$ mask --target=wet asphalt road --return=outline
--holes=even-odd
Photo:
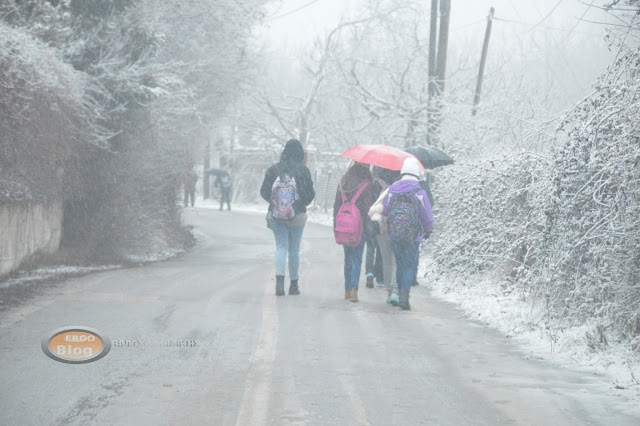
[[[301,296],[274,297],[273,238],[261,215],[200,209],[185,213],[185,220],[192,223],[200,244],[181,258],[142,267],[104,272],[66,281],[21,304],[0,312],[0,425],[91,424],[257,424],[494,425],[509,424],[640,425],[639,412],[611,395],[611,385],[598,376],[556,368],[541,361],[529,360],[507,339],[483,325],[468,321],[453,305],[431,299],[424,285],[413,289],[411,313],[384,304],[385,290],[360,288],[361,303],[353,304],[343,299],[342,249],[333,242],[330,229],[309,223],[305,231],[301,259]],[[104,359],[80,366],[59,363],[45,356],[39,346],[44,333],[69,324],[96,328],[113,341],[144,341],[144,347],[114,347]],[[196,347],[163,347],[163,342],[196,341]]]

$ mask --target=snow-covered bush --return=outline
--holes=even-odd
[[[0,111],[0,181],[14,183],[3,185],[7,191],[0,191],[0,202],[12,202],[25,201],[40,197],[58,197],[78,190],[78,185],[64,185],[65,178],[75,172],[73,161],[79,145],[84,144],[103,145],[105,131],[96,124],[101,109],[88,94],[88,88],[92,85],[91,79],[65,62],[59,50],[46,45],[21,29],[12,28],[0,21]]]
[[[150,258],[149,253],[179,248],[189,239],[180,224],[180,213],[177,202],[181,174],[193,160],[197,145],[206,143],[218,115],[231,105],[235,93],[246,80],[246,48],[252,25],[261,17],[259,3],[243,0],[197,1],[186,3],[178,1],[120,0],[106,2],[98,0],[67,0],[53,1],[28,0],[17,2],[0,2],[0,43],[9,40],[0,53],[0,74],[3,84],[18,85],[21,79],[5,71],[7,64],[31,63],[20,71],[44,74],[22,92],[14,90],[0,92],[0,105],[8,104],[15,113],[5,117],[8,128],[18,129],[22,137],[2,137],[2,173],[7,176],[13,164],[12,173],[31,178],[32,170],[43,170],[41,179],[29,186],[40,190],[53,181],[55,188],[64,188],[64,217],[62,247],[72,253],[95,259]],[[17,36],[37,46],[36,53],[8,46]],[[25,192],[13,183],[1,187],[14,195]],[[50,96],[49,85],[58,91]],[[16,102],[3,96],[18,96]],[[32,169],[23,165],[31,160]],[[20,155],[21,162],[12,161]]]
[[[568,134],[568,141],[557,154],[554,166],[553,188],[547,212],[548,222],[544,236],[547,245],[548,263],[540,273],[543,282],[548,283],[548,291],[556,309],[563,313],[562,317],[580,322],[590,317],[600,318],[604,326],[612,326],[619,331],[631,331],[630,326],[640,314],[640,50],[632,50],[621,56],[599,82],[596,94],[580,105],[566,118],[564,126]]]
[[[599,80],[594,94],[579,104],[565,116],[550,144],[558,146],[548,158],[530,153],[511,154],[501,157],[485,154],[485,159],[461,163],[437,173],[435,186],[437,226],[433,239],[424,247],[441,272],[450,274],[471,285],[479,274],[491,273],[508,290],[517,288],[533,302],[544,306],[546,327],[551,331],[588,324],[598,324],[586,337],[587,345],[593,349],[606,347],[608,336],[628,340],[636,351],[640,346],[640,160],[640,50],[628,42],[620,47],[619,57]]]
[[[425,248],[443,272],[452,273],[462,277],[486,271],[498,271],[507,280],[523,279],[528,276],[530,267],[539,259],[541,247],[539,239],[544,223],[544,194],[550,186],[549,175],[549,160],[536,154],[524,153],[474,163],[468,162],[449,167],[438,174],[433,190],[437,197],[435,208],[438,223],[434,235]]]

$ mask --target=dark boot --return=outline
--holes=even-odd
[[[398,306],[403,310],[410,310],[411,308],[409,302],[409,292],[403,291],[402,290],[399,294],[399,301]]]
[[[296,280],[291,280],[289,290],[289,295],[299,295],[300,293],[298,286],[298,279],[294,279]]]
[[[367,273],[366,276],[366,287],[369,288],[373,288],[374,286],[373,281],[374,283],[374,277],[372,273]]]
[[[276,296],[285,296],[284,285],[285,276],[276,275]]]

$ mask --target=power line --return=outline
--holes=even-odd
[[[539,22],[532,27],[530,31],[534,29],[542,23],[553,14],[553,13],[560,5],[564,0],[559,0],[558,2],[548,14]]]
[[[565,40],[566,41],[584,18],[589,11],[593,6],[596,0],[592,0],[591,2],[580,18],[578,19],[576,23],[568,34],[566,35]]]
[[[321,0],[313,0],[295,9],[272,18],[268,19],[268,21],[271,21],[279,19],[288,16],[308,7]]]
[[[486,22],[486,18],[482,18],[480,19],[469,23],[452,29],[452,32],[455,32],[472,26],[477,25],[477,24]]]
[[[494,20],[503,21],[501,22],[517,24],[529,27],[532,27],[530,31],[534,29],[537,24],[533,24],[521,21],[501,18],[497,17],[494,17]],[[539,29],[545,29],[549,30],[565,32],[570,33],[574,32],[575,27],[572,29],[555,27],[545,26],[538,26]],[[601,36],[601,34],[592,33],[588,32],[581,31],[575,33],[578,33],[588,35],[597,36]]]

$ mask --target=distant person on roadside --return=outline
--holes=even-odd
[[[184,207],[188,207],[190,198],[191,207],[194,207],[195,201],[195,196],[196,184],[199,178],[196,172],[194,171],[192,166],[188,168],[188,169],[183,177],[184,195]]]
[[[316,196],[310,172],[306,165],[305,152],[299,140],[291,139],[286,144],[281,154],[279,162],[271,166],[267,171],[262,184],[260,192],[263,199],[269,203],[267,218],[268,227],[273,231],[276,245],[276,296],[284,296],[285,267],[288,255],[289,276],[290,280],[289,295],[299,295],[299,261],[300,245],[307,217],[306,208]]]
[[[434,203],[434,199],[430,188],[429,181],[422,174],[419,179],[419,183],[422,189],[424,189],[426,193],[430,203],[433,209]]]
[[[417,273],[420,243],[424,238],[428,238],[433,230],[433,216],[429,199],[425,190],[420,186],[418,179],[420,175],[419,168],[419,162],[414,158],[406,158],[401,171],[401,179],[389,187],[384,198],[384,206],[382,215],[387,218],[387,235],[394,253],[396,262],[396,274],[399,290],[399,307],[404,310],[410,310],[409,298],[411,286]]]
[[[372,175],[367,165],[357,163],[350,167],[340,181],[336,194],[333,211],[334,225],[334,235],[337,243],[343,245],[344,251],[344,264],[345,298],[353,302],[358,302],[358,287],[361,269],[364,247],[370,222],[368,212],[376,197],[372,183]]]
[[[231,210],[230,202],[231,200],[232,186],[232,182],[230,177],[227,173],[217,175],[214,186],[219,187],[221,192],[220,201],[220,206],[219,210],[222,211],[224,203],[227,202],[227,210]]]
[[[372,228],[378,243],[378,248],[382,257],[384,284],[387,291],[387,303],[397,307],[399,301],[396,273],[396,265],[395,256],[392,249],[391,244],[387,237],[386,219],[383,215],[384,205],[384,200],[387,194],[387,188],[400,178],[400,172],[377,167],[374,170],[374,188],[378,198],[369,210],[369,215],[373,224]]]
[[[426,193],[430,203],[433,212],[434,200],[432,193],[430,189],[429,180],[425,177],[423,172],[423,174],[419,177],[419,182],[422,189],[424,189]],[[418,283],[417,279],[417,273],[414,279],[412,286],[416,286],[420,284]]]

